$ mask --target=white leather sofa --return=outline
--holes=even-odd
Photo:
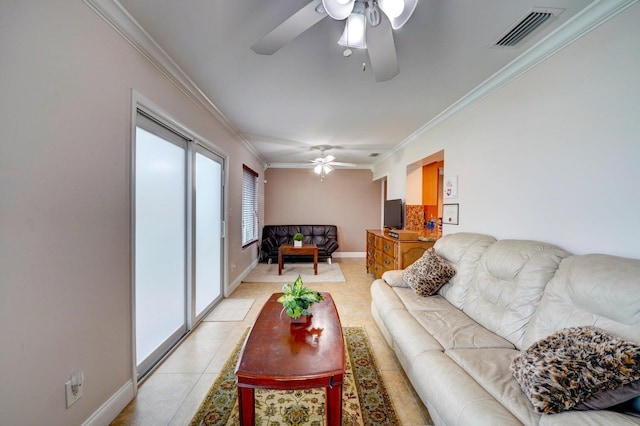
[[[435,252],[455,266],[457,274],[433,296],[423,297],[404,284],[401,271],[389,271],[371,284],[372,313],[388,344],[392,347],[414,388],[428,409],[436,425],[640,425],[640,418],[608,410],[568,411],[557,414],[538,414],[508,369],[512,360],[531,344],[563,328],[590,325],[606,330],[631,342],[640,343],[640,260],[603,255],[573,255],[549,244],[534,241],[500,240],[481,234],[459,233],[443,236],[434,246]]]

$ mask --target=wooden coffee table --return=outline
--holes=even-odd
[[[328,425],[340,425],[342,414],[342,387],[345,370],[345,356],[343,335],[339,316],[330,293],[322,293],[324,300],[311,306],[312,317],[308,324],[292,324],[285,312],[281,316],[282,305],[276,301],[283,293],[275,293],[266,302],[243,346],[236,369],[240,418],[240,425],[253,425],[255,419],[254,392],[256,388],[289,390],[293,389],[326,388],[326,413]]]
[[[314,244],[303,244],[302,247],[295,247],[291,244],[283,244],[279,247],[278,260],[278,274],[281,275],[284,264],[284,256],[286,255],[290,256],[295,255],[313,255],[314,270],[314,274],[317,275],[318,273],[318,247]]]

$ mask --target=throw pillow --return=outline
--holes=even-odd
[[[537,412],[548,414],[558,413],[573,408],[577,405],[602,392],[618,388],[640,379],[640,346],[623,340],[595,327],[574,327],[561,330],[535,343],[518,355],[512,362],[510,366],[513,375]]]
[[[640,398],[640,380],[636,380],[632,382],[614,389],[601,392],[589,398],[573,407],[574,410],[582,411],[593,410],[608,409],[636,398]]]
[[[456,274],[455,268],[443,258],[437,254],[433,248],[428,248],[421,257],[403,271],[402,276],[403,280],[419,295],[424,296],[430,296],[434,294]]]

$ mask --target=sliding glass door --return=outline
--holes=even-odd
[[[198,320],[215,302],[221,298],[222,266],[221,261],[223,249],[222,242],[222,182],[223,176],[222,159],[218,156],[202,147],[197,147],[195,157],[195,194],[194,198],[195,208],[194,234],[195,244],[194,256],[195,264],[195,315]]]
[[[186,304],[186,176],[187,141],[143,116],[139,116],[137,122],[135,148],[135,308],[136,362],[139,374],[144,375],[187,331],[185,310]]]
[[[134,306],[136,367],[139,379],[145,376],[157,363],[222,297],[224,262],[224,214],[224,159],[195,140],[185,136],[146,112],[139,110],[136,118],[133,185],[134,197]]]

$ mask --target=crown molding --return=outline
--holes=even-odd
[[[86,5],[92,9],[159,70],[175,85],[197,105],[216,119],[233,135],[244,144],[246,148],[262,162],[266,161],[259,152],[248,141],[242,134],[174,61],[138,23],[117,0],[82,0]]]
[[[375,166],[389,158],[397,152],[414,143],[433,128],[483,99],[529,70],[633,4],[639,0],[597,0],[541,40],[409,136],[393,148],[383,154],[371,165],[362,166],[361,168],[374,170]],[[168,78],[172,82],[200,107],[212,115],[229,131],[244,144],[247,149],[263,162],[263,157],[188,76],[122,6],[117,0],[82,0]],[[290,163],[271,163],[265,168],[300,168],[306,165]]]
[[[638,1],[639,0],[597,0],[541,40],[446,109],[390,150],[383,154],[372,164],[373,168],[396,153],[415,142],[432,129],[483,99],[556,53],[562,49]]]
[[[306,164],[302,163],[264,163],[264,169],[298,169],[302,168],[307,169],[315,167],[316,164],[311,162]],[[334,165],[330,165],[336,170],[368,170],[373,171],[373,166],[365,164],[355,164],[352,166],[345,167],[347,166]]]

